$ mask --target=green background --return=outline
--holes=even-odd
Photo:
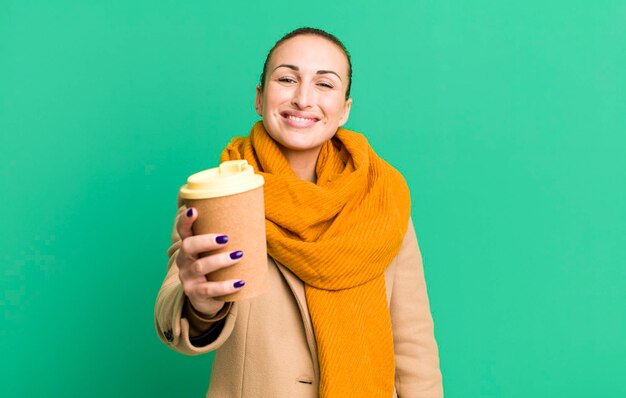
[[[423,254],[447,397],[621,397],[626,395],[626,163],[626,1],[325,1],[290,3],[272,0],[243,2],[181,1],[0,1],[0,7],[0,164],[1,170],[0,397],[65,397],[204,396],[212,357],[187,357],[173,352],[157,339],[153,324],[153,304],[164,274],[177,190],[188,174],[217,164],[219,152],[233,135],[246,135],[257,117],[253,107],[255,86],[267,51],[283,33],[305,24],[325,28],[342,38],[354,57],[353,110],[347,127],[365,133],[376,150],[405,175],[412,191],[413,215]]]

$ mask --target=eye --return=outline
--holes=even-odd
[[[330,83],[326,82],[320,82],[319,81],[318,86],[331,89],[335,87]]]
[[[291,84],[296,82],[295,79],[294,79],[290,77],[280,77],[277,79],[279,82]]]

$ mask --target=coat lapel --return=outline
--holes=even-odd
[[[319,380],[319,367],[316,343],[309,311],[307,305],[304,284],[299,278],[286,267],[274,260],[275,263],[291,290],[297,302],[302,318],[308,344],[311,354],[316,378]]]

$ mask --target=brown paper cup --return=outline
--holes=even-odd
[[[235,301],[247,299],[258,296],[267,290],[266,278],[268,266],[266,244],[264,203],[263,196],[263,186],[245,192],[224,196],[205,199],[183,199],[187,206],[196,208],[199,216],[192,226],[194,235],[211,233],[226,234],[229,240],[226,246],[210,254],[243,250],[243,257],[239,262],[231,266],[218,270],[207,275],[207,280],[218,281],[233,279],[245,281],[245,286],[235,293],[214,298],[220,301]]]

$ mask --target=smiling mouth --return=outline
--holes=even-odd
[[[299,117],[291,115],[287,115],[286,118],[290,120],[293,120],[299,122],[313,122],[317,121],[317,119],[311,118],[307,118]]]
[[[319,121],[320,119],[316,117],[310,117],[303,115],[291,114],[293,113],[288,112],[284,112],[280,114],[282,115],[281,116],[289,121],[293,122],[297,124],[312,124]]]

